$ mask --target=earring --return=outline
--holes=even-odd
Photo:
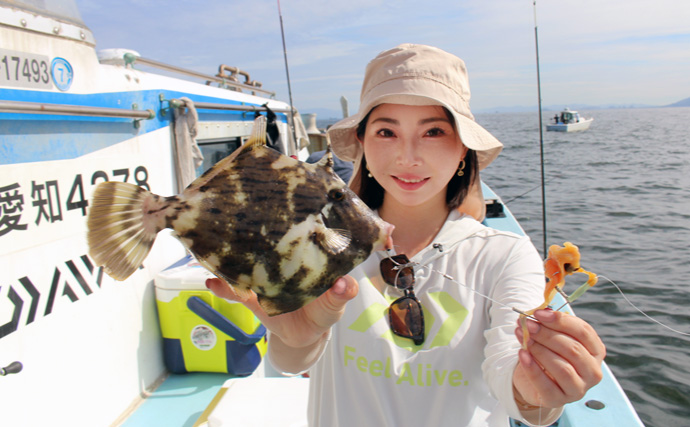
[[[369,166],[367,165],[365,166],[367,171],[368,171],[367,176],[368,178],[372,178],[373,177],[371,173],[370,172]]]
[[[465,166],[465,162],[464,158],[461,162],[457,171],[457,176],[461,177],[464,176],[464,172],[463,170]]]

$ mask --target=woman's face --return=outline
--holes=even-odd
[[[362,143],[369,171],[386,192],[385,200],[392,196],[398,203],[410,207],[432,202],[445,204],[446,186],[457,170],[467,149],[461,142],[444,109],[439,106],[412,106],[396,104],[381,104],[370,113]]]

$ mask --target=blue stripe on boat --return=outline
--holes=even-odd
[[[72,105],[113,108],[128,110],[136,103],[137,110],[153,110],[156,115],[152,120],[140,120],[138,128],[133,125],[134,119],[111,117],[96,117],[43,114],[0,113],[0,136],[4,140],[0,146],[0,157],[2,164],[11,164],[42,161],[71,159],[100,150],[135,137],[167,127],[172,123],[172,115],[165,100],[187,97],[196,102],[201,102],[234,105],[243,105],[235,101],[173,91],[157,90],[87,94],[88,95],[22,90],[2,90],[3,100],[65,105]],[[224,110],[198,110],[199,121],[253,121],[254,113]],[[286,123],[288,118],[284,114],[278,113],[279,120]]]

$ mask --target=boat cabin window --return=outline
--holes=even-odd
[[[242,142],[241,137],[233,137],[230,138],[199,140],[197,142],[204,157],[203,163],[197,170],[197,177],[207,170],[241,146]]]
[[[75,0],[0,0],[0,6],[20,9],[29,12],[35,13],[39,15],[54,18],[64,22],[75,24],[79,26],[85,27]]]

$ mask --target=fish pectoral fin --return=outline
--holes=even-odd
[[[350,244],[352,239],[349,230],[325,228],[323,232],[319,234],[319,243],[325,250],[334,255],[343,252]]]

